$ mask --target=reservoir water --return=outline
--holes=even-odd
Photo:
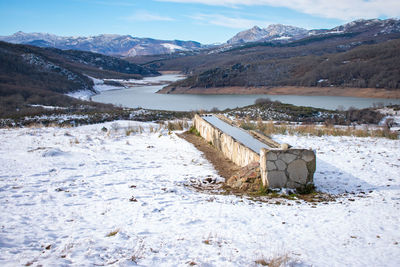
[[[217,108],[221,110],[228,108],[234,108],[254,104],[255,100],[259,98],[266,98],[300,106],[309,106],[328,109],[333,109],[342,108],[347,109],[350,107],[361,108],[372,107],[373,105],[382,103],[386,105],[393,104],[400,104],[400,99],[363,98],[347,97],[325,96],[308,96],[286,95],[215,95],[163,94],[156,94],[156,92],[172,81],[177,80],[183,76],[169,74],[157,77],[150,78],[146,78],[140,83],[165,81],[165,84],[159,85],[137,85],[127,88],[103,91],[99,94],[92,97],[93,101],[118,105],[134,108],[140,107],[150,109],[184,111],[201,110],[209,110],[213,108]]]

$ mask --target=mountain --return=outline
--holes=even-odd
[[[258,64],[264,61],[275,59],[277,60],[291,58],[298,58],[308,56],[318,56],[346,52],[361,46],[382,43],[391,40],[400,38],[400,21],[396,19],[380,20],[359,20],[330,29],[313,30],[309,32],[307,36],[301,39],[283,42],[279,41],[264,41],[244,43],[232,45],[227,44],[216,48],[203,49],[195,52],[187,53],[183,55],[178,53],[167,55],[140,56],[126,59],[131,62],[146,66],[162,71],[172,70],[179,71],[189,75],[195,75],[216,68],[230,68],[239,63],[243,65],[250,64]]]
[[[308,34],[308,30],[302,28],[291,26],[284,25],[280,24],[272,24],[267,27],[262,29],[256,26],[248,30],[240,32],[226,42],[229,44],[238,44],[250,42],[261,41],[287,41],[300,39],[306,37]]]
[[[375,19],[365,20],[361,19],[330,29],[320,29],[308,30],[297,27],[278,24],[273,24],[263,29],[256,26],[248,30],[240,32],[226,42],[227,44],[234,45],[252,42],[289,42],[312,36],[331,34],[358,33],[362,33],[371,36],[385,35],[400,32],[400,21],[397,19],[389,19],[385,20]]]
[[[83,37],[64,37],[46,33],[25,33],[21,31],[9,36],[0,36],[0,40],[12,43],[33,45],[41,47],[52,47],[65,50],[71,49],[76,50],[87,51],[115,56],[132,56],[143,55],[164,54],[168,54],[176,52],[196,50],[202,47],[200,43],[192,41],[166,40],[160,40],[148,38],[138,38],[127,35],[105,34],[95,36]]]
[[[351,22],[334,28],[330,31],[345,32],[361,32],[368,33],[375,36],[388,34],[395,33],[400,33],[400,19],[389,19],[385,20],[375,19],[366,20],[362,19],[360,20],[353,21]]]

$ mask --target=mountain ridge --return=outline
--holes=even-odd
[[[0,36],[0,40],[11,43],[33,45],[41,47],[52,47],[65,50],[69,50],[71,49],[99,53],[114,56],[132,56],[141,55],[164,54],[198,49],[202,47],[200,43],[193,41],[169,40],[161,40],[149,38],[143,38],[133,37],[130,35],[104,34],[89,36],[62,36],[46,33],[25,33],[20,31],[8,36]]]
[[[192,41],[170,40],[161,40],[150,38],[145,38],[133,37],[130,35],[108,34],[104,34],[88,36],[60,36],[48,33],[25,33],[20,31],[8,36],[0,36],[0,40],[12,43],[32,45],[42,47],[52,47],[64,50],[76,50],[94,52],[112,56],[127,57],[178,54],[186,55],[198,51],[210,49],[215,51],[224,50],[254,42],[291,43],[309,37],[358,32],[371,35],[368,37],[391,34],[400,33],[400,20],[394,18],[383,20],[379,19],[357,20],[329,29],[315,29],[309,30],[295,26],[279,24],[272,24],[264,28],[255,26],[250,29],[239,32],[225,43],[218,45],[207,45]]]
[[[400,20],[395,18],[382,20],[380,19],[360,19],[329,29],[313,29],[309,30],[295,26],[279,24],[272,24],[264,28],[262,28],[255,26],[250,29],[239,32],[233,37],[226,42],[232,45],[253,42],[289,42],[299,40],[310,36],[331,34],[335,34],[354,32],[360,32],[371,31],[374,35],[396,33],[400,32]]]

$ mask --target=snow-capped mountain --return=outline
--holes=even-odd
[[[308,30],[302,28],[291,26],[279,24],[273,24],[265,28],[259,28],[257,25],[252,28],[238,33],[234,37],[227,41],[228,44],[236,44],[249,42],[260,41],[286,40],[300,39],[307,36]]]
[[[400,31],[400,20],[396,19],[392,19],[382,20],[377,19],[365,20],[361,19],[361,20],[352,21],[352,22],[333,28],[333,30],[348,32],[362,31],[374,29],[379,29],[381,33],[385,33],[387,34]]]
[[[304,38],[310,36],[332,34],[354,33],[372,36],[385,35],[400,33],[400,19],[388,19],[384,20],[376,19],[371,19],[369,20],[358,20],[329,29],[318,29],[308,30],[301,28],[279,24],[274,24],[270,25],[266,28],[260,28],[256,26],[248,30],[240,32],[226,42],[232,45],[243,43],[261,41],[292,41]]]
[[[333,28],[328,30],[327,29],[311,30],[307,33],[310,35],[332,34],[349,33],[355,33],[372,36],[385,35],[396,34],[400,33],[400,19],[388,19],[384,20],[376,19],[371,19],[367,20],[361,19],[360,20],[356,20]]]
[[[160,40],[148,38],[138,38],[127,35],[103,34],[95,36],[83,37],[64,37],[46,33],[25,33],[20,31],[10,36],[4,36],[0,37],[0,40],[12,43],[25,44],[33,45],[43,47],[52,47],[62,49],[70,49],[87,51],[105,54],[107,55],[128,56],[163,54],[167,54],[175,52],[196,50],[202,47],[200,43],[192,41],[168,40]]]

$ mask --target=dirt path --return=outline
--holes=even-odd
[[[231,161],[223,156],[221,152],[220,152],[215,148],[211,145],[207,143],[204,139],[193,134],[188,132],[185,132],[177,135],[180,137],[191,143],[199,150],[205,155],[206,159],[212,163],[214,167],[217,171],[220,176],[226,179],[230,178],[234,174],[241,168],[235,164]]]

